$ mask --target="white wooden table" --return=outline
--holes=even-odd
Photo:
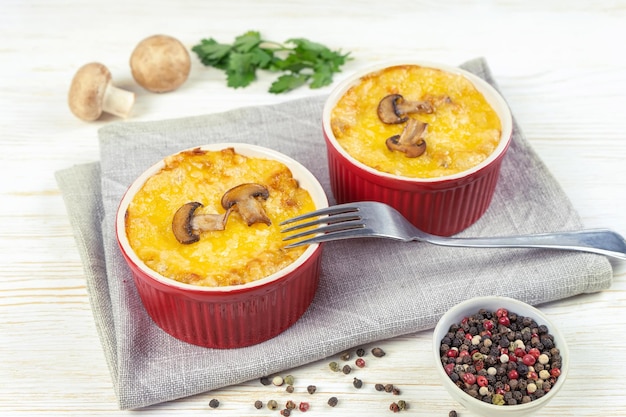
[[[588,227],[608,227],[626,235],[626,50],[626,1],[406,1],[342,0],[290,1],[153,1],[1,0],[0,15],[0,415],[15,416],[38,415],[81,416],[136,414],[119,411],[91,312],[81,264],[62,199],[53,175],[56,170],[98,159],[97,128],[116,120],[108,116],[92,124],[78,120],[69,112],[65,97],[75,69],[92,60],[108,64],[118,85],[136,92],[137,100],[132,120],[154,120],[218,112],[246,105],[267,104],[325,92],[303,88],[279,97],[266,92],[271,78],[265,75],[249,89],[227,89],[222,73],[202,67],[195,58],[189,81],[176,92],[156,96],[143,90],[132,81],[127,61],[136,43],[149,35],[166,32],[190,47],[206,36],[225,42],[248,30],[259,30],[265,38],[280,41],[301,36],[352,53],[354,58],[336,79],[372,62],[406,57],[457,64],[477,56],[485,56],[524,133],[565,190]],[[572,365],[566,387],[540,415],[626,416],[624,381],[626,374],[626,263],[614,263],[615,283],[602,293],[579,296],[542,306],[560,325],[569,340]],[[454,408],[463,416],[472,415],[454,402],[439,385],[431,363],[429,331],[377,343],[389,353],[384,365],[369,368],[370,378],[397,384],[411,407],[405,414],[444,417]],[[391,399],[371,390],[350,390],[326,370],[328,360],[288,371],[302,384],[315,383],[323,393],[315,397],[294,394],[294,400],[309,400],[313,408],[305,415],[386,416]],[[275,411],[253,409],[255,399],[284,401],[286,395],[254,382],[147,408],[142,415],[206,415],[247,416],[280,415]],[[335,410],[322,406],[332,392],[341,399]],[[221,400],[221,407],[212,411],[207,404],[212,397]]]

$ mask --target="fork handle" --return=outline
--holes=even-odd
[[[595,229],[577,231],[501,237],[459,238],[448,238],[433,236],[427,240],[431,243],[444,246],[497,248],[501,247],[524,248],[542,248],[579,251],[595,253],[626,260],[626,240],[618,233],[605,229]]]

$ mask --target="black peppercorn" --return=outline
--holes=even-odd
[[[219,404],[219,400],[215,399],[211,399],[209,403],[209,406],[212,408],[218,408],[220,403]]]
[[[342,371],[345,374],[349,374],[351,372],[352,368],[350,367],[351,366],[346,364],[346,365],[343,366]]]
[[[365,355],[365,350],[362,348],[358,348],[356,351],[357,356],[361,357]]]
[[[353,381],[353,386],[358,389],[360,389],[361,388],[363,384],[362,380],[359,379],[355,377]]]
[[[379,383],[375,384],[375,390],[381,392],[379,391],[384,391],[384,385]]]
[[[333,397],[335,396],[331,397],[330,397],[328,401],[328,405],[331,407],[335,407],[338,403],[338,401],[337,397]]]
[[[386,354],[382,348],[376,347],[377,348],[373,348],[372,351],[371,350],[373,356],[378,357],[382,357],[386,355]]]
[[[308,393],[310,394],[314,394],[316,391],[316,386],[314,385],[309,385],[307,388]]]
[[[254,404],[254,407],[257,409],[261,409],[263,406],[263,402],[259,400],[256,400]]]

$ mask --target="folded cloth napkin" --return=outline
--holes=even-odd
[[[88,290],[95,320],[110,369],[121,409],[138,408],[183,397],[242,382],[324,358],[357,345],[431,328],[446,309],[467,298],[483,295],[503,295],[536,304],[609,288],[612,277],[611,265],[603,256],[547,250],[443,248],[423,243],[402,243],[380,239],[368,239],[328,242],[324,252],[320,285],[312,305],[296,324],[272,340],[246,348],[226,350],[206,349],[176,340],[155,325],[144,310],[131,277],[117,246],[114,228],[114,218],[118,204],[127,187],[141,172],[164,157],[184,149],[215,142],[246,142],[272,148],[299,160],[321,181],[332,204],[321,125],[321,116],[324,97],[314,97],[268,106],[244,108],[219,114],[155,122],[116,122],[100,129],[101,162],[71,167],[57,173],[57,180],[65,200],[85,269]],[[580,219],[561,189],[515,126],[513,141],[505,159],[494,199],[486,214],[461,235],[502,235],[576,229],[581,227]],[[494,84],[484,59],[475,59],[461,66]]]

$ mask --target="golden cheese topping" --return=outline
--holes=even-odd
[[[284,220],[316,209],[308,192],[301,188],[289,169],[283,163],[273,160],[240,155],[230,148],[219,151],[203,151],[199,149],[180,153],[166,159],[164,168],[148,179],[129,205],[126,216],[126,231],[130,245],[142,261],[149,267],[162,275],[184,283],[211,287],[243,284],[263,278],[277,272],[296,260],[304,251],[306,247],[284,249],[279,223]],[[269,197],[261,203],[272,224],[255,223],[248,227],[237,211],[231,211],[224,231],[203,231],[198,242],[186,245],[178,242],[172,231],[172,220],[176,211],[187,202],[197,201],[203,205],[196,213],[224,213],[225,209],[221,205],[222,196],[227,190],[244,183],[257,183],[265,186],[269,191]]]
[[[434,178],[454,174],[474,167],[487,158],[497,147],[501,134],[501,123],[499,117],[481,93],[463,76],[441,70],[413,65],[405,65],[386,68],[362,78],[358,84],[350,88],[340,99],[331,113],[331,128],[339,144],[355,159],[377,170],[395,175],[417,178]],[[387,138],[401,134],[405,124],[385,124],[377,116],[378,103],[389,94],[399,94],[409,101],[425,101],[433,107],[433,113],[415,113],[408,116],[428,124],[424,138],[426,145],[426,153],[411,159],[401,152],[389,150],[385,143]]]

